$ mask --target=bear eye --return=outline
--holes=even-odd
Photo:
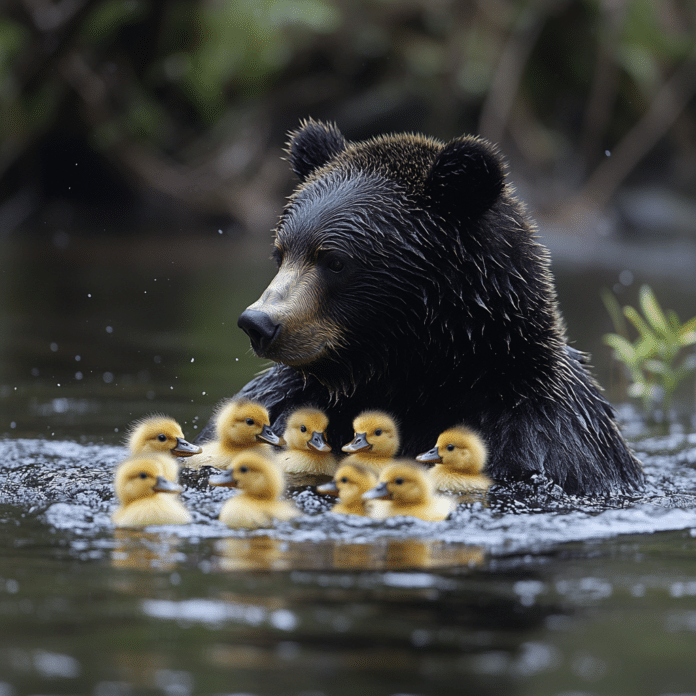
[[[305,425],[301,425],[300,429],[302,433],[308,432],[307,431],[307,427]]]
[[[329,270],[335,273],[338,273],[342,271],[345,265],[341,259],[334,257],[329,261],[328,266]]]
[[[164,442],[167,440],[167,436],[165,434],[161,433],[157,436],[157,438],[160,442]]]
[[[254,420],[251,418],[246,418],[246,424],[250,426],[253,425],[254,425]]]
[[[377,436],[380,436],[382,433],[383,432],[382,429],[376,429],[374,434]]]
[[[246,466],[242,466],[239,468],[239,472],[242,473],[247,473],[248,471],[248,467]]]
[[[446,449],[451,452],[452,451],[456,448],[455,447],[453,444],[448,444],[450,445],[447,445]]]
[[[401,485],[404,483],[404,479],[400,477],[399,477],[395,479],[394,482],[397,485]]]

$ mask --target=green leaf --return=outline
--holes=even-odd
[[[661,361],[652,359],[654,360],[646,360],[643,364],[643,368],[655,374],[665,375],[669,372],[669,367]]]
[[[630,306],[625,306],[623,309],[624,314],[634,326],[642,337],[650,336],[654,337],[654,333],[650,327],[641,316],[636,309]]]
[[[623,313],[620,305],[614,294],[605,288],[601,291],[600,295],[604,305],[611,318],[616,333],[624,337],[628,337],[628,332],[626,323],[624,319]]]
[[[657,301],[651,288],[647,284],[640,287],[639,296],[639,301],[643,312],[652,327],[664,336],[670,336],[671,333],[669,324],[662,309]]]
[[[680,345],[687,346],[696,343],[696,317],[694,317],[682,325],[678,332],[678,338]]]
[[[613,348],[619,358],[628,365],[635,363],[636,352],[633,345],[627,340],[624,337],[617,334],[610,333],[604,335],[604,342],[612,348]]]

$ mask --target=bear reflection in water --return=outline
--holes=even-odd
[[[248,333],[254,353],[277,364],[248,383],[239,394],[260,401],[268,410],[272,427],[282,433],[289,413],[304,404],[312,404],[329,416],[328,442],[346,442],[352,437],[352,420],[367,408],[387,411],[398,420],[402,438],[401,456],[414,457],[430,449],[442,431],[463,423],[478,432],[488,444],[488,474],[498,482],[546,477],[571,494],[603,495],[636,489],[643,484],[643,470],[620,434],[612,411],[588,370],[585,356],[567,345],[546,249],[537,241],[534,225],[506,180],[505,164],[494,146],[477,137],[462,136],[445,143],[418,135],[387,135],[360,142],[348,142],[335,126],[309,120],[290,136],[289,160],[299,182],[275,229],[274,252],[279,271],[261,297],[239,316],[239,326]],[[202,441],[213,436],[211,423],[201,433]]]

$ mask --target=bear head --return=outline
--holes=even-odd
[[[248,333],[255,353],[316,378],[334,394],[350,394],[367,380],[423,378],[431,370],[441,384],[449,376],[441,361],[462,373],[476,352],[476,370],[502,370],[512,352],[517,358],[525,353],[514,345],[528,340],[548,342],[561,334],[545,250],[533,240],[532,230],[505,180],[505,166],[492,145],[477,137],[460,137],[446,143],[418,135],[388,135],[357,143],[347,142],[335,126],[309,120],[291,135],[288,149],[290,164],[301,181],[283,212],[275,232],[274,255],[279,271],[262,296],[239,317],[239,326]],[[534,360],[544,360],[536,350]]]

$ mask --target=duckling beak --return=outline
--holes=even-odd
[[[316,489],[318,493],[333,495],[338,495],[339,490],[334,480],[329,482],[318,486]]]
[[[171,453],[176,456],[186,457],[202,453],[202,448],[189,442],[182,438],[177,437],[175,447],[171,449]]]
[[[422,454],[419,454],[415,459],[420,462],[433,463],[442,463],[442,458],[439,454],[438,448],[437,446]]]
[[[388,489],[386,482],[382,482],[362,495],[362,500],[377,499],[386,499],[390,500],[394,498]]]
[[[233,470],[228,470],[216,475],[211,475],[209,478],[209,485],[216,486],[237,487],[237,481],[233,477]]]
[[[179,485],[167,479],[162,476],[158,476],[155,484],[152,489],[156,492],[176,493],[181,491],[182,489]]]
[[[350,453],[358,452],[372,448],[372,445],[368,442],[366,437],[366,433],[355,433],[354,440],[350,443],[342,447],[342,451]]]
[[[324,438],[323,433],[314,431],[311,438],[307,443],[308,447],[318,452],[330,452],[332,448],[328,444]]]
[[[272,445],[281,446],[286,444],[285,440],[281,437],[276,435],[267,424],[263,424],[262,432],[256,435],[256,439],[267,443]]]

